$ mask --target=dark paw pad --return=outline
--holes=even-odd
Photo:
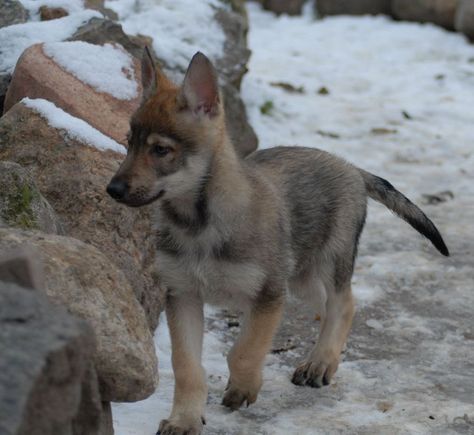
[[[233,411],[238,409],[245,403],[247,407],[256,401],[256,395],[252,395],[248,392],[241,391],[235,388],[229,387],[225,393],[222,402],[223,405],[229,408]]]
[[[317,366],[311,364],[305,364],[297,368],[294,373],[291,380],[293,384],[301,386],[305,385],[314,388],[320,388],[329,385],[331,378],[327,369],[321,365]]]
[[[161,421],[157,435],[198,435],[202,433],[202,424],[206,424],[202,417],[202,423],[194,425],[183,425],[183,427],[173,423],[168,420],[163,420]]]

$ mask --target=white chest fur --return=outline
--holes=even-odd
[[[263,270],[256,265],[251,263],[228,261],[215,258],[211,253],[204,253],[200,251],[191,249],[179,255],[158,251],[157,268],[164,285],[174,292],[197,292],[204,301],[211,304],[240,308],[242,304],[247,304],[261,290],[265,277]]]

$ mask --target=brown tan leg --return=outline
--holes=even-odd
[[[297,368],[293,375],[292,382],[297,385],[307,385],[318,388],[329,384],[338,367],[341,353],[351,327],[354,313],[354,304],[350,284],[344,288],[338,291],[329,291],[327,296],[326,309],[326,314],[322,321],[320,333],[317,345],[313,349],[306,362]]]
[[[248,405],[255,402],[262,385],[262,370],[265,357],[270,349],[273,337],[279,325],[283,308],[282,297],[270,303],[256,305],[246,314],[240,337],[230,351],[227,359],[230,373],[229,381],[222,404],[236,411],[245,401]]]
[[[158,434],[163,435],[179,435],[183,434],[196,435],[201,433],[204,420],[204,410],[207,397],[207,387],[204,370],[201,363],[203,332],[203,303],[196,297],[188,294],[181,296],[169,296],[167,300],[166,312],[170,333],[172,348],[172,362],[175,378],[175,388],[172,412],[169,418],[161,422]]]

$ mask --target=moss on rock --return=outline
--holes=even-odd
[[[60,228],[57,218],[51,207],[39,192],[34,182],[29,176],[25,169],[13,162],[0,162],[0,184],[2,188],[0,191],[0,220],[8,226],[29,230],[36,229],[53,233],[58,233]]]

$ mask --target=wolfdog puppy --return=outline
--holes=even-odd
[[[128,154],[106,190],[118,202],[134,207],[153,203],[156,212],[158,272],[167,290],[166,314],[172,341],[172,361],[175,377],[174,403],[170,417],[162,421],[159,428],[161,434],[199,434],[202,430],[207,392],[205,373],[201,363],[204,303],[236,307],[245,313],[240,336],[228,354],[229,380],[222,404],[233,410],[256,401],[262,382],[262,365],[280,321],[287,289],[313,305],[322,318],[319,339],[303,364],[296,368],[292,378],[294,384],[315,387],[327,386],[337,369],[341,352],[351,326],[354,310],[351,283],[358,242],[365,221],[368,196],[382,203],[431,241],[444,256],[450,254],[438,230],[422,211],[388,182],[322,150],[297,147],[280,147],[258,151],[243,159],[238,156],[226,131],[223,106],[215,70],[209,60],[198,52],[191,61],[181,86],[174,85],[153,62],[147,49],[142,60],[143,101],[131,120]]]

